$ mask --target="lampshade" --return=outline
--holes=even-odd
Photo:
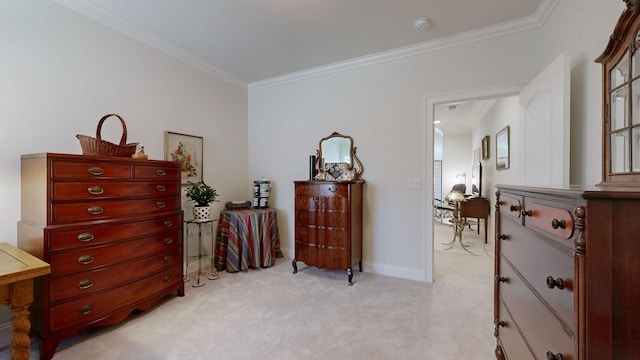
[[[462,192],[453,190],[446,196],[446,200],[450,202],[455,202],[464,201],[465,199],[464,195]]]

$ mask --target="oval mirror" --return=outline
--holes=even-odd
[[[356,155],[356,148],[353,143],[353,139],[349,136],[335,132],[321,140],[317,152],[317,158],[318,180],[345,181],[359,179],[363,169],[362,165]]]

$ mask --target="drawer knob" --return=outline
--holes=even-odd
[[[564,289],[564,282],[562,278],[559,278],[555,279],[551,276],[547,276],[546,281],[547,287],[550,289],[554,289],[552,288],[556,287],[559,289]]]
[[[498,283],[508,283],[509,280],[508,277],[502,277],[498,275],[496,275],[495,278],[495,282]]]
[[[92,312],[94,308],[94,306],[89,304],[81,307],[77,310],[78,314],[82,315],[86,315]]]
[[[166,263],[168,263],[172,261],[172,256],[168,255],[167,255],[163,258],[163,262]]]
[[[499,240],[506,240],[508,239],[508,235],[504,234],[496,234],[496,239]]]
[[[506,322],[498,320],[497,317],[494,321],[495,328],[494,331],[494,337],[498,337],[499,333],[499,327],[506,327]]]
[[[563,358],[563,356],[559,353],[554,354],[553,352],[549,351],[547,351],[546,356],[547,360],[562,360]]]
[[[87,209],[87,210],[90,214],[94,215],[98,215],[103,213],[104,212],[104,208],[100,206],[92,206]]]
[[[524,210],[524,208],[521,212],[522,216],[532,216],[532,214],[533,214],[531,210]]]
[[[157,191],[159,192],[163,192],[167,189],[166,188],[164,185],[157,185],[156,188]]]
[[[167,245],[168,245],[172,244],[173,240],[171,237],[167,237],[164,239],[164,243]]]
[[[516,212],[520,211],[520,206],[516,205],[510,205],[509,211],[510,210],[512,212]]]
[[[95,176],[103,175],[104,174],[104,170],[102,168],[98,167],[92,167],[88,169],[88,173]]]
[[[157,171],[156,169],[156,174],[159,176],[164,176],[166,175],[166,171],[162,169],[158,169]]]
[[[173,223],[171,220],[167,220],[165,221],[164,222],[164,226],[167,227],[172,227]]]
[[[166,275],[165,277],[164,275],[163,282],[165,283],[170,282],[172,279],[172,277],[168,275]]]
[[[98,186],[92,186],[88,188],[88,192],[93,195],[99,195],[104,193],[104,189],[102,187]]]
[[[156,202],[157,209],[158,208],[164,208],[166,205],[167,204],[163,201],[160,201]]]
[[[558,220],[554,218],[551,223],[552,228],[555,229],[559,229],[557,228],[564,229],[566,228],[566,224],[565,220]]]
[[[91,241],[95,238],[93,234],[91,233],[85,232],[87,233],[82,233],[77,236],[77,240],[83,242],[87,242]]]
[[[94,280],[90,279],[85,279],[80,281],[79,281],[77,286],[81,289],[85,289],[89,288],[94,284]]]
[[[90,255],[83,255],[78,258],[78,263],[86,265],[91,263],[94,261],[94,257]]]

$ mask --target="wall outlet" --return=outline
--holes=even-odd
[[[420,182],[420,178],[418,177],[409,177],[408,180],[408,188],[413,189],[418,189],[421,187]]]

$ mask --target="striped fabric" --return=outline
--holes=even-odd
[[[215,266],[217,270],[231,272],[246,271],[250,268],[268,267],[274,264],[276,258],[283,257],[280,247],[280,242],[275,209],[249,209],[245,210],[229,210],[221,211],[216,234]]]

